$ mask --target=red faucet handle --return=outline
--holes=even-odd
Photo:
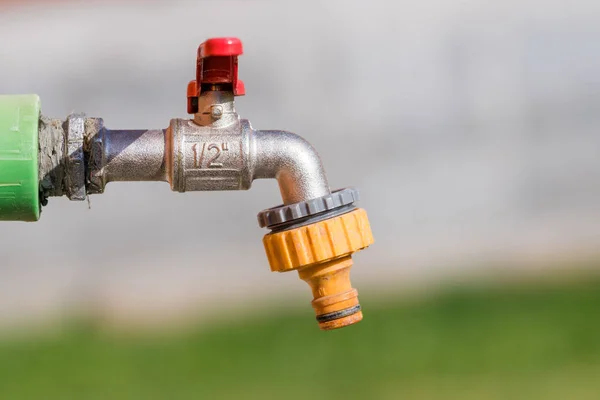
[[[216,38],[208,39],[198,47],[196,79],[199,92],[202,92],[202,83],[215,84],[226,84],[230,83],[235,96],[246,94],[243,82],[238,79],[238,56],[243,54],[243,49],[242,42],[237,38],[227,37],[225,38]]]
[[[199,46],[197,56],[196,80],[189,83],[187,88],[188,108],[188,113],[193,113],[197,112],[197,98],[203,90],[207,90],[202,86],[209,85],[230,85],[235,96],[240,96],[245,94],[244,82],[238,79],[238,56],[243,54],[243,47],[241,42],[238,38],[228,37],[223,38],[212,38],[205,41]]]

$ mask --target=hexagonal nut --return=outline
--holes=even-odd
[[[86,199],[85,176],[85,169],[84,148],[83,150],[85,131],[85,114],[70,114],[65,123],[66,140],[65,171],[65,188],[66,194],[70,200],[77,200],[81,201]]]

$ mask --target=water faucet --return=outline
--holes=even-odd
[[[238,58],[243,52],[241,40],[234,38],[211,38],[198,47],[196,77],[187,86],[187,110],[191,119],[172,118],[168,128],[151,130],[112,130],[105,128],[102,118],[92,118],[80,113],[69,115],[65,120],[46,117],[40,113],[40,101],[37,95],[0,95],[0,220],[37,221],[49,197],[66,196],[71,200],[85,200],[90,194],[102,194],[110,181],[165,181],[176,191],[249,190],[254,179],[277,179],[283,204],[261,211],[258,215],[258,224],[271,230],[262,238],[271,271],[282,272],[297,270],[301,279],[311,286],[313,297],[312,305],[320,328],[327,331],[360,322],[362,314],[356,289],[352,288],[349,275],[353,253],[369,246],[373,239],[366,212],[356,206],[358,192],[354,187],[331,191],[318,153],[305,139],[293,133],[275,130],[255,130],[248,120],[240,118],[235,108],[235,97],[246,94],[244,84],[238,77]]]

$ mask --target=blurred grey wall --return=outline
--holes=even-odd
[[[239,36],[245,44],[245,54],[240,60],[240,76],[246,82],[247,95],[238,101],[238,111],[260,129],[285,129],[304,135],[320,151],[333,188],[356,186],[361,190],[363,207],[369,212],[377,243],[357,257],[353,273],[355,285],[391,284],[424,276],[435,279],[467,266],[525,264],[598,253],[600,241],[600,3],[596,1],[324,1],[75,2],[0,7],[0,93],[39,93],[45,115],[63,117],[75,110],[102,117],[111,128],[162,128],[174,117],[184,116],[186,83],[193,78],[196,46],[210,36]],[[0,227],[0,321],[19,322],[79,309],[126,321],[199,313],[227,301],[246,303],[261,296],[286,299],[294,292],[309,301],[309,291],[296,275],[269,273],[255,217],[257,211],[280,203],[275,182],[259,182],[249,192],[176,194],[159,183],[113,183],[87,204],[52,198],[39,223],[3,223]]]

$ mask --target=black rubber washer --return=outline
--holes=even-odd
[[[346,317],[355,314],[361,310],[360,304],[346,309],[337,311],[316,316],[316,320],[320,323],[327,322]]]

